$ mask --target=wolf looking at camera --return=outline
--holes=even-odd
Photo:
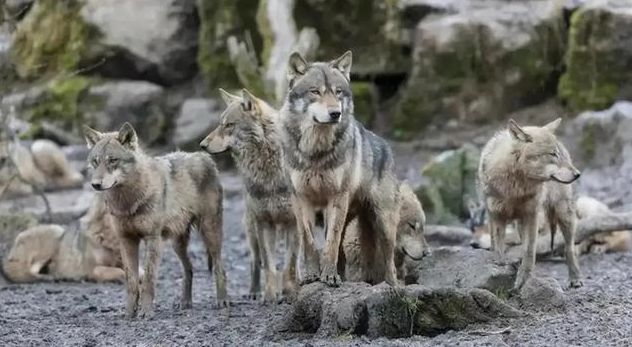
[[[372,233],[383,258],[385,273],[385,281],[391,285],[397,284],[394,256],[398,218],[398,182],[394,176],[392,151],[386,141],[364,128],[354,117],[353,97],[350,85],[350,73],[353,54],[349,51],[333,61],[307,63],[297,52],[291,55],[288,68],[289,91],[280,113],[284,160],[293,189],[293,205],[298,223],[299,232],[304,237],[305,271],[302,282],[322,281],[333,287],[340,284],[339,266],[344,270],[344,260],[339,264],[339,255],[345,225],[357,216],[361,233]],[[322,259],[316,247],[313,232],[316,213],[319,209],[323,211],[326,236]]]

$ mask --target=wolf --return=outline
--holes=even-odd
[[[398,214],[397,193],[399,184],[393,172],[393,156],[389,145],[381,138],[364,128],[354,117],[353,97],[350,85],[350,72],[352,64],[352,53],[348,51],[334,61],[308,63],[297,53],[292,53],[289,59],[288,78],[289,90],[280,112],[284,160],[293,190],[293,203],[299,231],[302,237],[305,260],[305,271],[302,279],[303,283],[319,280],[331,286],[337,286],[342,282],[338,272],[338,261],[344,227],[356,216],[362,234],[373,234],[383,258],[385,273],[385,281],[391,285],[398,285],[394,260]],[[323,211],[326,236],[322,262],[314,240],[313,231],[316,211]]]
[[[514,220],[518,221],[518,230],[524,243],[522,260],[513,289],[518,290],[532,274],[535,265],[536,245],[539,221],[538,212],[541,208],[549,225],[560,228],[565,240],[565,256],[569,273],[570,287],[578,287],[582,285],[581,276],[574,247],[576,223],[576,207],[571,184],[580,177],[580,171],[575,168],[567,150],[554,134],[560,123],[561,117],[541,127],[534,126],[520,127],[513,119],[509,120],[507,129],[500,131],[489,140],[482,150],[478,171],[479,192],[483,199],[489,219],[489,230],[492,241],[492,248],[498,257],[502,259],[505,246],[505,230],[508,223]]]
[[[163,239],[168,238],[172,240],[174,250],[183,267],[184,277],[179,308],[191,308],[192,266],[187,253],[191,227],[198,229],[208,252],[208,268],[215,277],[218,306],[227,306],[226,275],[221,258],[222,232],[222,202],[223,194],[215,162],[207,153],[200,152],[194,153],[175,152],[159,157],[149,157],[140,147],[136,132],[129,123],[124,123],[118,132],[102,133],[84,125],[83,130],[89,149],[88,162],[92,169],[91,186],[103,197],[120,243],[127,288],[126,317],[148,318],[153,315],[154,286],[163,245]],[[139,243],[141,239],[145,241],[146,253],[141,297],[138,272],[139,252]]]
[[[397,232],[395,254],[395,264],[397,271],[397,276],[400,281],[404,281],[407,276],[407,263],[411,261],[418,261],[430,254],[429,247],[424,236],[425,215],[420,202],[412,189],[408,184],[402,183],[399,188],[399,222],[397,226]],[[376,248],[375,240],[363,240],[362,237],[375,237],[375,235],[362,234],[357,219],[355,219],[350,222],[345,231],[343,247],[346,262],[345,275],[345,280],[358,282],[362,281],[374,284],[384,281],[385,270],[383,267],[382,256]],[[361,243],[367,243],[364,248]],[[367,251],[370,247],[371,253]]]
[[[264,303],[273,303],[277,301],[276,240],[278,236],[286,236],[286,259],[283,274],[283,292],[290,295],[295,292],[297,281],[297,260],[300,241],[296,234],[296,221],[291,204],[291,187],[287,177],[282,158],[281,137],[278,129],[277,111],[245,89],[241,91],[241,96],[233,95],[220,88],[220,92],[228,108],[221,115],[219,125],[200,144],[203,149],[210,153],[219,153],[230,150],[245,184],[246,213],[244,219],[251,257],[251,274],[250,297],[256,298],[260,284],[261,261],[265,271]]]

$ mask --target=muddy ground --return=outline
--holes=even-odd
[[[215,297],[214,282],[206,270],[206,257],[198,236],[193,237],[189,251],[194,266],[193,309],[181,312],[172,307],[179,299],[182,272],[173,252],[168,246],[162,259],[157,289],[155,318],[147,321],[123,319],[124,286],[119,284],[74,283],[66,282],[11,285],[0,288],[0,346],[263,346],[410,346],[619,346],[632,345],[632,281],[628,275],[632,266],[632,253],[582,256],[581,263],[585,286],[578,289],[565,289],[569,299],[567,312],[531,312],[527,317],[508,320],[501,319],[432,337],[415,336],[407,338],[370,340],[364,337],[345,335],[331,339],[316,339],[308,335],[297,336],[292,339],[273,343],[263,337],[271,322],[282,313],[285,303],[275,307],[265,307],[242,297],[248,292],[249,274],[248,266],[249,256],[241,220],[244,208],[240,182],[233,173],[224,173],[221,178],[225,188],[225,239],[223,257],[227,271],[232,304],[230,308],[220,310],[213,308]],[[439,150],[460,145],[458,136],[444,137],[450,141],[429,140],[407,145],[394,145],[399,176],[414,181],[418,176],[419,166]],[[538,276],[552,276],[562,283],[566,283],[566,267],[564,262],[539,262],[537,269]],[[476,142],[488,136],[490,127],[464,137]]]

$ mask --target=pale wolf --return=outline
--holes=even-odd
[[[304,237],[305,267],[303,282],[311,282],[319,279],[331,286],[339,285],[341,281],[337,268],[343,230],[346,224],[356,216],[362,233],[374,233],[379,249],[383,255],[386,283],[397,285],[394,257],[398,212],[397,194],[398,184],[393,172],[393,161],[391,149],[385,141],[363,127],[354,117],[353,97],[350,86],[350,71],[352,63],[352,55],[350,51],[333,61],[308,63],[296,52],[290,56],[288,73],[289,91],[280,113],[284,159],[293,189],[293,206],[297,217],[299,233]],[[326,236],[322,262],[314,241],[313,230],[317,210],[323,210]]]
[[[90,280],[99,282],[110,281],[124,282],[124,273],[118,245],[118,241],[113,231],[102,199],[96,196],[89,211],[82,219],[78,229],[66,229],[58,225],[39,225],[28,229],[20,233],[15,239],[7,257],[3,261],[3,270],[6,276],[12,281],[18,283],[34,282],[40,280]]]
[[[429,254],[429,249],[424,236],[425,215],[420,202],[415,194],[408,184],[402,183],[399,189],[400,208],[399,213],[399,222],[397,228],[397,238],[395,252],[395,263],[397,270],[397,278],[403,281],[407,275],[407,262],[412,261],[418,261]],[[362,281],[374,284],[384,281],[385,273],[381,254],[375,242],[374,235],[360,232],[357,219],[350,222],[345,231],[343,246],[346,263],[345,274],[345,280],[352,281]]]
[[[580,254],[594,253],[594,254],[610,252],[627,252],[632,246],[632,236],[628,230],[622,230],[620,231],[604,232],[592,236],[576,245],[576,251]],[[486,214],[483,205],[479,206],[472,206],[470,209],[470,219],[466,222],[472,233],[472,240],[470,244],[473,248],[491,249],[491,239],[488,228]],[[593,198],[586,196],[580,196],[576,202],[576,211],[578,222],[582,219],[594,216],[606,215],[612,212],[605,204]],[[513,224],[509,224],[507,229],[506,244],[514,246],[521,243],[518,235]],[[550,233],[549,228],[544,221],[544,217],[539,220],[539,235],[546,235],[548,231],[550,238],[550,249],[553,250],[555,246],[554,242],[554,234]]]
[[[126,122],[118,132],[101,133],[84,125],[84,133],[90,152],[87,160],[92,170],[91,185],[104,199],[119,239],[127,286],[127,317],[150,317],[153,313],[154,284],[156,277],[164,238],[172,239],[174,249],[182,264],[184,275],[180,308],[191,308],[192,266],[187,253],[190,229],[194,227],[199,230],[208,253],[208,268],[215,276],[218,306],[227,306],[226,277],[221,257],[222,233],[222,189],[215,164],[210,155],[201,152],[195,153],[174,152],[160,157],[150,157],[141,150],[135,130]],[[142,294],[139,287],[138,265],[139,257],[139,243],[142,238],[145,242],[147,253],[145,259]]]
[[[265,280],[264,303],[276,302],[278,293],[277,285],[278,277],[276,267],[276,241],[278,236],[286,236],[287,249],[286,254],[285,269],[283,273],[283,288],[285,293],[290,294],[294,292],[297,280],[297,258],[299,247],[299,240],[296,234],[296,222],[291,205],[291,191],[282,160],[280,137],[276,122],[277,112],[262,100],[258,99],[246,90],[242,90],[242,96],[231,95],[220,88],[221,94],[227,105],[226,110],[222,113],[218,127],[209,134],[200,144],[203,149],[210,153],[218,153],[230,150],[244,181],[245,187],[246,212],[244,220],[250,247],[251,261],[251,279],[250,294],[254,299],[259,291],[261,261],[265,271]]]
[[[525,243],[522,260],[513,289],[519,289],[532,274],[535,264],[536,246],[538,231],[538,212],[541,208],[550,226],[559,226],[565,239],[565,253],[571,288],[583,285],[574,246],[576,222],[575,201],[572,195],[572,183],[580,176],[580,172],[573,166],[569,153],[553,134],[561,122],[559,118],[543,127],[530,126],[522,128],[514,120],[509,120],[508,128],[495,134],[483,148],[478,173],[479,188],[488,214],[492,248],[498,256],[502,258],[505,246],[505,229],[508,223],[514,220],[518,222],[519,233]]]

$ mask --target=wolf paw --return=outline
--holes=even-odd
[[[264,305],[272,305],[276,304],[280,302],[280,296],[275,292],[273,293],[265,293],[264,296],[262,303]]]
[[[327,284],[328,286],[333,287],[337,287],[341,285],[342,281],[339,275],[335,272],[331,273],[325,273],[324,271],[322,275],[321,273],[320,281]]]
[[[229,300],[225,298],[224,299],[220,299],[218,298],[215,305],[215,308],[220,309],[224,308],[228,308],[230,304]]]
[[[307,273],[305,274],[304,274],[302,280],[301,278],[300,284],[301,286],[319,281],[319,277],[317,274],[313,273],[311,274]]]
[[[583,286],[583,281],[580,279],[570,280],[569,287],[572,288],[579,288]]]
[[[260,296],[259,294],[255,292],[253,292],[243,295],[243,298],[249,300],[257,300]]]
[[[192,309],[192,304],[191,300],[181,300],[181,301],[175,304],[174,307],[175,309],[180,310]]]
[[[138,318],[143,319],[150,319],[154,317],[154,310],[151,308],[147,308],[143,309],[142,306],[138,314]]]

